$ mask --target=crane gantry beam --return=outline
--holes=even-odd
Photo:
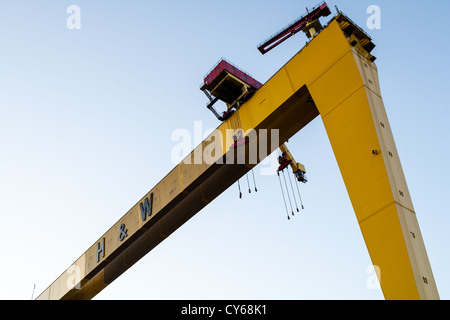
[[[382,99],[374,58],[366,48],[374,48],[370,38],[344,15],[339,12],[323,30],[277,72],[244,104],[156,185],[47,288],[37,299],[91,299],[109,284],[263,159],[260,155],[254,163],[229,164],[225,159],[234,160],[241,153],[249,153],[252,144],[230,149],[233,132],[241,129],[246,135],[253,131],[258,139],[265,130],[278,129],[278,138],[269,139],[258,148],[267,148],[267,154],[276,149],[315,118],[321,116],[372,261],[377,267],[380,284],[386,299],[438,299],[439,297],[426,251]],[[210,154],[211,161],[205,161],[200,154],[212,146],[217,146]]]

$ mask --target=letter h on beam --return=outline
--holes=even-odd
[[[97,262],[101,261],[100,260],[100,253],[102,253],[102,258],[106,257],[105,256],[105,238],[102,238],[102,245],[99,244],[101,243],[97,243]]]

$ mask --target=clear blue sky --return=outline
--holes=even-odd
[[[173,168],[171,133],[180,128],[193,131],[194,121],[201,121],[205,130],[219,126],[216,118],[205,108],[206,98],[199,88],[203,76],[223,56],[263,83],[305,44],[306,37],[300,33],[263,57],[256,48],[257,44],[317,4],[319,0],[297,1],[162,1],[2,0],[0,5],[0,215],[2,222],[0,281],[0,299],[30,299],[34,283],[36,297]],[[97,299],[383,299],[381,291],[368,288],[370,259],[321,120],[317,118],[289,141],[289,146],[296,159],[306,165],[309,183],[300,186],[305,209],[287,222],[277,177],[261,175],[258,166],[255,170],[258,191],[240,198],[235,184],[99,294]],[[425,3],[417,1],[343,1],[326,1],[334,9],[335,4],[373,37],[384,101],[441,298],[450,299],[450,269],[448,228],[450,224],[448,200],[450,176],[448,166],[450,159],[448,147],[450,111],[448,107],[449,69],[448,16],[450,3],[444,0]],[[373,3],[381,8],[381,30],[368,30],[366,8]],[[66,7],[74,4],[81,8],[81,30],[68,30]],[[245,191],[247,180],[240,180]]]

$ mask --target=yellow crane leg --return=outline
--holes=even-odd
[[[181,162],[156,185],[47,288],[37,299],[91,299],[146,254],[268,155],[320,114],[327,132],[366,244],[386,299],[439,299],[438,292],[384,107],[380,92],[376,67],[369,52],[372,45],[369,38],[342,14],[338,14],[315,38],[289,61],[226,121],[222,124],[186,158],[191,163]],[[267,154],[258,156],[254,164],[221,164],[218,160],[232,157],[230,148],[235,130],[241,130],[247,136],[252,133],[258,137],[266,130],[278,129],[278,144],[273,143],[276,138],[267,140]],[[203,151],[212,147],[209,161],[205,162]],[[248,152],[253,147],[240,148]]]
[[[383,292],[387,299],[401,299],[438,298],[437,291],[417,220],[381,96],[375,67],[369,64],[355,52],[350,51],[328,70],[308,88],[320,113],[363,235],[373,263],[376,267]],[[344,75],[345,81],[340,82]]]
[[[376,65],[368,61],[363,51],[349,47],[343,34],[332,37],[337,41],[342,42],[344,49],[333,64],[307,85],[309,91],[320,113],[344,181],[366,244],[386,299],[439,299],[438,293],[412,202],[382,99]],[[286,67],[289,74],[303,67],[294,63]],[[323,44],[333,48],[331,38],[329,42],[312,42],[311,46]],[[331,50],[324,48],[313,51],[324,52]],[[329,32],[324,37],[332,36]]]
[[[376,65],[370,60],[372,56],[362,48],[364,37],[345,34],[342,28],[351,23],[339,14],[322,32],[291,60],[274,76],[268,82],[272,91],[280,93],[292,86],[292,90],[297,94],[306,88],[310,94],[321,116],[350,198],[366,244],[386,299],[439,299],[438,292],[395,144],[382,99]],[[275,101],[283,96],[274,94],[271,98]],[[297,121],[302,122],[300,115]]]

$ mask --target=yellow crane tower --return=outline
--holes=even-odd
[[[373,264],[377,266],[379,282],[386,299],[439,299],[438,292],[383,102],[375,59],[371,52],[375,45],[367,34],[342,12],[338,12],[324,27],[318,22],[319,18],[330,14],[327,4],[323,3],[258,47],[263,54],[302,29],[311,40],[265,83],[261,84],[231,65],[219,64],[205,79],[204,90],[215,93],[207,107],[212,110],[213,100],[228,101],[228,109],[221,115],[214,113],[224,121],[198,146],[102,235],[51,284],[36,299],[91,299],[204,207],[315,118],[321,116]],[[282,145],[281,149],[298,179],[305,179],[303,166],[294,161],[288,149]],[[258,156],[251,161],[252,149],[255,145],[268,151],[264,154],[258,151]],[[265,133],[276,132],[276,138]],[[236,162],[241,155],[245,161]]]

